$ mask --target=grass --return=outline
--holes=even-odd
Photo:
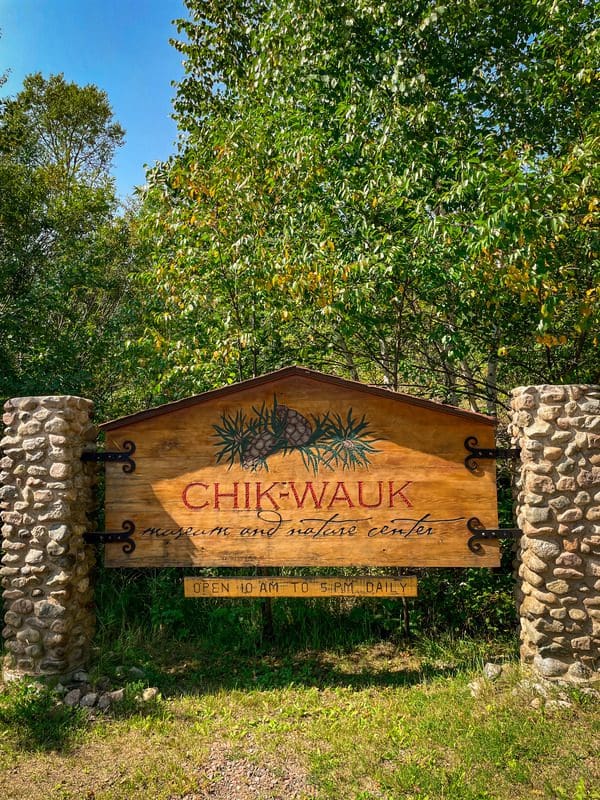
[[[179,642],[149,639],[140,633],[100,644],[94,674],[110,677],[115,686],[124,684],[118,667],[135,665],[145,670],[145,681],[128,684],[128,700],[111,714],[92,718],[56,705],[49,690],[30,690],[23,686],[5,688],[0,697],[0,796],[3,800],[71,798],[81,800],[152,798],[163,800],[310,798],[321,800],[529,800],[600,800],[600,775],[596,744],[600,738],[600,710],[586,694],[569,691],[570,708],[532,708],[533,691],[522,687],[512,644],[467,641],[419,641],[408,649],[387,641],[318,651],[269,646],[256,647],[216,645],[214,641]],[[468,686],[489,657],[512,662],[513,669],[497,683],[484,684],[482,696],[473,698]],[[162,697],[142,707],[134,700],[145,684],[159,686]]]

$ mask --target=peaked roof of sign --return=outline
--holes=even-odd
[[[254,378],[172,402],[106,422],[100,425],[101,431],[110,431],[121,427],[204,403],[222,396],[235,393],[290,377],[300,377],[351,390],[399,401],[405,404],[426,408],[434,412],[466,418],[494,426],[498,423],[496,418],[459,408],[439,402],[415,397],[389,389],[371,385],[326,374],[310,369],[298,366],[289,366]]]

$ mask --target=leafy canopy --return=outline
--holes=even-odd
[[[182,136],[178,153],[151,174],[143,219],[154,262],[145,284],[155,288],[147,308],[150,323],[140,345],[157,393],[174,394],[249,375],[295,360],[395,386],[409,386],[457,403],[464,394],[472,407],[494,411],[510,384],[535,381],[598,380],[598,196],[597,23],[593,4],[582,2],[462,0],[445,5],[425,0],[380,3],[301,0],[210,2],[187,0],[190,18],[179,22],[186,73],[177,90],[176,113]]]

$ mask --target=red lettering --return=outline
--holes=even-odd
[[[383,481],[377,481],[378,489],[378,497],[377,502],[373,503],[368,503],[364,501],[363,494],[363,481],[358,481],[358,502],[361,507],[370,508],[376,508],[382,505]]]
[[[182,493],[182,499],[185,506],[189,509],[193,511],[200,510],[204,508],[208,505],[208,501],[206,501],[202,504],[198,505],[191,503],[188,497],[189,491],[194,487],[201,487],[204,489],[209,489],[208,485],[200,482],[194,482],[187,485],[184,489]]]
[[[343,481],[338,482],[332,498],[328,505],[328,509],[332,507],[333,503],[338,502],[346,502],[349,508],[353,508],[354,505],[346,489],[345,485]]]
[[[270,493],[280,482],[276,481],[271,484],[267,489],[261,490],[261,482],[256,482],[256,508],[261,510],[262,506],[262,498],[265,497],[271,502],[275,510],[279,510],[279,506],[270,494]]]
[[[250,489],[251,485],[248,481],[244,483],[245,491],[245,503],[244,508],[246,509],[250,509]]]
[[[302,510],[308,494],[310,493],[315,507],[317,509],[321,509],[324,495],[329,484],[329,482],[325,480],[321,493],[318,497],[313,487],[313,483],[309,481],[305,482],[305,487],[301,498],[299,496],[293,481],[289,481],[289,485],[296,502],[297,507]]]
[[[394,491],[394,481],[390,479],[389,484],[389,507],[394,509],[394,497],[399,496],[404,505],[409,508],[413,508],[413,505],[409,499],[404,495],[403,491],[414,482],[412,481],[407,481],[398,489]]]
[[[226,492],[222,492],[219,490],[220,484],[215,482],[214,487],[214,509],[220,509],[220,503],[221,499],[228,498],[233,498],[233,509],[238,509],[238,483],[234,481],[233,486],[233,492],[230,493]]]

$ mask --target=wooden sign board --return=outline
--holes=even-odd
[[[334,577],[295,577],[281,576],[239,577],[185,577],[184,582],[184,596],[188,598],[226,597],[237,598],[285,597],[308,598],[335,596],[362,597],[417,597],[417,576],[388,577],[376,576]]]
[[[494,421],[488,417],[299,368],[293,368],[104,424],[107,450],[122,450],[125,441],[135,442],[135,471],[126,474],[121,463],[106,464],[106,530],[119,532],[127,519],[136,527],[129,544],[107,543],[105,565],[117,567],[168,566],[498,566],[499,543],[486,540],[477,554],[468,549],[468,518],[477,517],[486,528],[498,527],[494,461],[486,461],[475,474],[465,468],[465,438],[475,435],[481,447],[494,447]]]

